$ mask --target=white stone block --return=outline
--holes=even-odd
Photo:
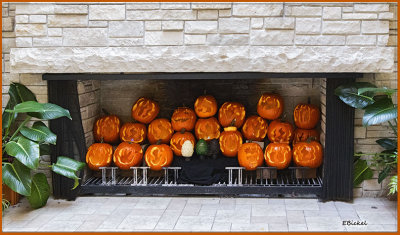
[[[386,46],[388,44],[389,40],[389,35],[377,35],[377,44],[380,46]]]
[[[379,19],[393,20],[392,19],[394,18],[394,14],[391,12],[386,12],[382,13],[379,13]]]
[[[323,19],[341,19],[342,9],[341,7],[324,7],[323,10]]]
[[[385,34],[389,33],[389,21],[362,21],[361,28],[361,32],[364,34]]]
[[[158,31],[162,30],[161,29],[161,21],[145,21],[145,30]]]
[[[66,5],[62,4],[64,5],[55,5],[54,10],[55,14],[88,14],[88,6],[86,5]]]
[[[283,4],[281,3],[233,3],[232,11],[232,15],[235,16],[264,16],[262,17],[269,16],[281,16],[283,13]]]
[[[197,11],[198,13],[198,18],[199,20],[210,19],[218,19],[218,10],[199,10]]]
[[[87,15],[49,15],[48,18],[48,26],[51,27],[86,27],[88,24],[88,19]]]
[[[62,36],[62,28],[48,28],[48,36],[54,36],[52,37],[57,36]]]
[[[227,9],[229,10],[221,10],[217,11],[219,12],[219,17],[228,17],[232,16],[232,14],[231,9]]]
[[[322,33],[325,34],[360,34],[360,21],[324,21],[323,24],[322,29]]]
[[[44,3],[30,3],[32,4],[26,3],[22,3],[24,4],[18,4],[16,5],[15,14],[18,15],[24,15],[29,14],[27,15],[40,14],[54,14],[54,6],[56,5]]]
[[[342,10],[345,14],[346,13],[353,12],[354,11],[354,7],[343,7]]]
[[[185,36],[184,41],[185,45],[198,45],[205,44],[206,42],[206,35],[195,35],[185,34]]]
[[[250,19],[248,18],[222,18],[218,20],[219,24],[219,32],[222,33],[248,33],[248,32],[250,28]]]
[[[249,35],[247,34],[208,34],[207,37],[207,43],[210,45],[244,45],[248,44],[249,40]]]
[[[287,8],[286,15],[291,16],[322,16],[322,7],[310,6],[290,6]]]
[[[190,3],[161,3],[161,9],[190,9]]]
[[[63,31],[63,38],[64,40],[63,45],[66,46],[107,46],[107,29],[105,28],[64,28]]]
[[[109,29],[108,33],[109,37],[117,37],[121,38],[132,37],[138,37],[143,36],[144,32],[144,26],[143,21],[110,21],[109,24]]]
[[[145,10],[159,9],[160,7],[160,3],[147,3],[149,2],[143,3],[139,3],[140,2],[136,3],[126,3],[126,9],[129,10],[138,10],[147,9]]]
[[[46,36],[47,34],[47,26],[44,24],[17,24],[15,28],[15,32],[16,36]]]
[[[361,3],[359,4],[355,4],[354,7],[354,11],[357,12],[382,12],[389,11],[389,4],[383,3],[385,4],[377,4],[365,3]]]
[[[108,27],[108,25],[109,21],[89,21],[88,27],[89,25],[89,27],[100,28]]]
[[[33,40],[33,47],[57,47],[62,46],[62,37],[34,37]]]
[[[264,23],[264,19],[262,18],[251,18],[251,28],[254,29],[259,29],[263,28]]]
[[[297,18],[296,21],[296,34],[319,34],[321,30],[321,22],[322,22],[320,18]]]
[[[377,40],[376,37],[376,35],[350,35],[348,36],[347,37],[346,44],[349,45],[353,45],[351,46],[358,45],[375,45]]]
[[[109,46],[118,47],[127,47],[143,45],[143,38],[111,38],[107,41],[109,42]]]
[[[185,33],[217,33],[218,23],[217,21],[186,21],[185,24]]]
[[[182,45],[183,43],[183,32],[178,32],[150,31],[146,31],[145,34],[145,45]]]
[[[126,18],[129,20],[195,20],[197,16],[197,15],[196,11],[190,10],[135,10],[131,11],[127,11],[126,14]]]
[[[293,45],[294,41],[294,31],[292,30],[252,30],[250,33],[250,44],[253,45]]]
[[[16,45],[16,47],[32,47],[32,37],[18,37],[15,39]]]
[[[184,21],[162,21],[162,30],[165,31],[179,31],[183,30]]]
[[[27,15],[16,15],[15,18],[15,22],[18,23],[29,23],[29,16]]]
[[[232,5],[231,3],[211,3],[199,2],[197,3],[192,3],[192,9],[196,10],[213,9],[231,9]]]
[[[377,19],[378,17],[376,13],[343,13],[342,15],[342,19],[346,20],[359,19]]]
[[[29,15],[29,23],[45,23],[47,22],[47,18],[46,15]]]
[[[9,17],[7,18],[2,18],[2,31],[5,32],[12,32],[14,28],[14,18]]]
[[[295,40],[295,44],[298,45],[314,45],[321,46],[326,45],[326,46],[330,45],[334,46],[341,45],[345,45],[345,36],[335,35],[296,35]]]
[[[125,5],[90,5],[89,8],[89,19],[92,20],[124,20],[125,18]]]
[[[294,25],[295,18],[291,17],[283,17],[285,18],[279,17],[275,17],[277,18],[265,18],[264,23],[265,21],[265,28],[268,29],[294,29]]]

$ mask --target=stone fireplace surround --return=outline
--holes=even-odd
[[[393,36],[397,31],[397,5],[386,3],[223,3],[96,3],[44,4],[8,3],[2,5],[7,9],[6,16],[3,10],[3,61],[5,76],[37,88],[47,85],[38,78],[36,84],[27,81],[47,73],[125,73],[178,72],[258,72],[281,73],[339,73],[348,72],[365,73],[364,80],[375,81],[384,85],[397,86],[396,72],[397,58]],[[357,112],[355,133],[356,141],[355,148],[361,145],[361,151],[373,149],[371,142],[367,137],[380,137],[382,127],[373,127],[367,130],[357,127]],[[355,191],[356,196],[379,195],[382,188],[371,181]],[[84,87],[97,86],[94,80],[91,86],[87,81],[79,83]]]

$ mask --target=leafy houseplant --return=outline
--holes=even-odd
[[[46,175],[42,173],[33,173],[33,171],[38,169],[40,156],[49,154],[49,150],[50,144],[55,145],[57,137],[42,121],[35,121],[31,127],[26,126],[32,118],[36,118],[40,120],[50,120],[65,117],[71,119],[69,111],[59,106],[49,103],[38,103],[34,94],[28,88],[21,84],[17,83],[10,84],[8,93],[10,98],[2,115],[2,182],[19,194],[26,196],[32,208],[39,208],[45,206],[50,195],[50,187],[47,181]],[[83,168],[85,164],[66,157],[59,156],[55,164],[50,165],[53,172],[75,180],[74,188],[78,186],[79,182],[76,173]],[[17,124],[17,117],[25,117],[21,124]]]
[[[357,82],[340,86],[335,90],[335,94],[346,104],[357,109],[361,109],[365,111],[362,120],[363,126],[369,126],[387,122],[391,128],[395,137],[393,138],[382,138],[377,140],[376,143],[385,149],[385,150],[380,153],[356,153],[354,163],[354,186],[359,185],[363,180],[372,178],[373,173],[366,160],[362,160],[360,157],[364,155],[373,156],[371,167],[372,166],[379,170],[378,182],[380,183],[396,168],[397,164],[397,106],[392,103],[392,95],[398,91],[396,89],[378,88],[373,84],[366,82]],[[389,185],[389,194],[394,194],[397,190],[397,174],[396,176],[392,176]]]

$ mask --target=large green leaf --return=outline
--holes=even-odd
[[[363,118],[363,125],[366,126],[374,125],[388,121],[397,118],[397,107],[393,104],[391,99],[387,98],[383,99],[381,99],[370,105],[365,108],[365,112]]]
[[[373,97],[374,93],[372,92],[367,92],[360,94],[359,93],[359,89],[364,88],[376,88],[376,86],[370,83],[366,82],[357,82],[355,83],[351,83],[343,85],[340,86],[335,89],[335,93],[343,102],[352,107],[357,108],[363,108],[373,103],[374,103],[374,101]]]
[[[43,144],[40,144],[39,148],[40,156],[46,155],[50,155],[51,152],[50,145],[45,143],[41,143]]]
[[[22,195],[29,196],[31,193],[31,178],[30,169],[21,163],[16,159],[15,158],[12,164],[4,164],[2,168],[2,181],[9,187],[14,191]]]
[[[56,163],[52,165],[52,170],[56,173],[62,175],[75,181],[73,189],[75,189],[79,184],[79,178],[76,174],[76,172],[82,169],[85,165],[85,163],[80,162],[70,158],[59,156]]]
[[[380,138],[382,139],[379,139],[375,142],[378,144],[382,147],[386,149],[387,150],[392,150],[397,149],[397,140],[385,138]]]
[[[58,118],[63,117],[67,117],[70,119],[72,119],[70,115],[69,111],[57,105],[49,103],[40,103],[33,101],[28,101],[16,105],[13,110],[6,110],[6,112],[17,113],[29,113],[30,116],[45,120],[49,120]]]
[[[392,170],[393,169],[391,165],[386,165],[383,170],[379,172],[378,179],[378,183],[380,183],[389,175]]]
[[[38,167],[40,154],[39,156],[39,144],[23,137],[19,137],[17,142],[13,141],[8,142],[5,147],[5,149],[8,155],[13,156],[19,160],[22,163],[28,167],[32,169],[36,169]]]
[[[353,185],[356,186],[360,184],[365,180],[370,179],[373,177],[373,171],[370,169],[366,160],[359,159],[355,162],[354,163],[354,174]]]
[[[375,94],[379,93],[383,93],[389,96],[397,92],[397,89],[389,89],[385,87],[381,88],[367,87],[363,87],[365,88],[359,88],[358,90],[358,94],[363,94],[369,92],[373,92]]]
[[[43,122],[38,121],[33,124],[32,128],[26,127],[27,126],[22,127],[20,131],[22,135],[34,141],[39,142],[46,142],[52,144],[56,144],[57,136],[53,133],[50,130]]]
[[[45,206],[50,195],[50,187],[47,180],[46,175],[42,173],[38,173],[36,174],[35,174],[32,180],[31,189],[31,195],[27,197],[28,200],[32,208],[36,209]]]

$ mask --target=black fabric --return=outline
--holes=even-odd
[[[228,175],[228,171],[225,170],[225,167],[239,166],[237,158],[233,158],[225,157],[221,155],[215,159],[209,158],[202,160],[195,154],[191,157],[190,161],[186,161],[184,157],[175,156],[172,165],[174,166],[178,166],[182,168],[179,175],[178,179],[178,183],[181,184],[211,185],[222,181],[227,181]]]

